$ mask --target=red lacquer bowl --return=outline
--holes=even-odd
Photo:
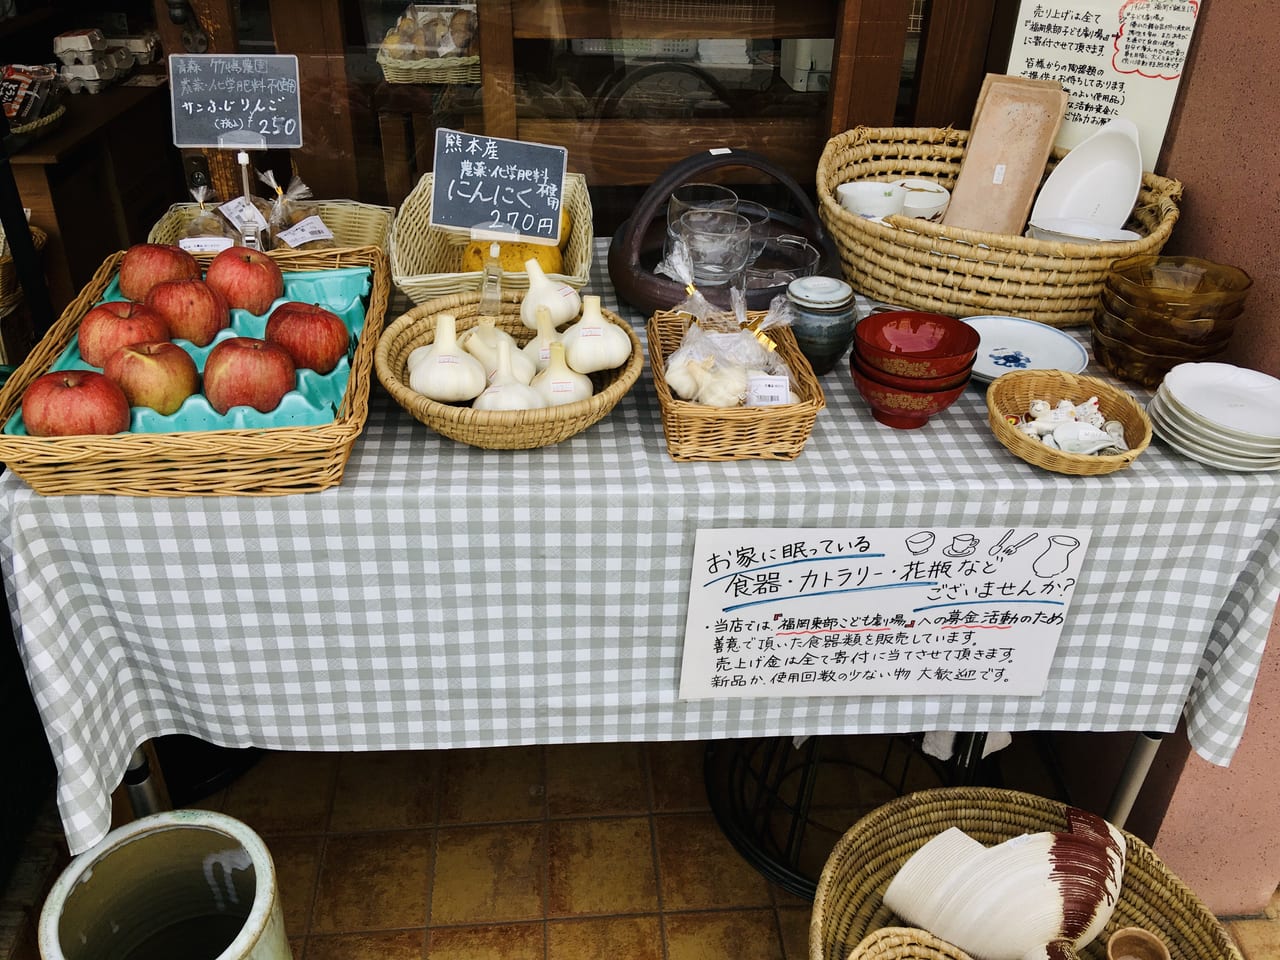
[[[968,381],[949,389],[938,391],[907,390],[883,385],[864,376],[854,369],[852,375],[855,386],[870,406],[874,417],[878,422],[897,429],[914,429],[924,426],[931,416],[944,410],[955,402],[964,390]]]
[[[972,361],[958,373],[938,378],[916,378],[897,376],[867,365],[855,348],[850,353],[850,368],[865,377],[886,386],[909,390],[934,391],[947,389],[965,384],[970,378],[975,361]]]
[[[865,366],[896,376],[914,378],[940,378],[959,373],[974,361],[980,340],[978,332],[966,322],[940,314],[914,311],[889,311],[870,315],[858,323],[854,330],[854,343]]]

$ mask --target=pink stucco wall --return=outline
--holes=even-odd
[[[1228,360],[1280,377],[1280,180],[1280,85],[1274,66],[1280,59],[1280,31],[1275,30],[1275,0],[1210,0],[1202,4],[1196,35],[1158,172],[1184,181],[1182,217],[1165,252],[1196,255],[1237,265],[1255,279]],[[1280,882],[1280,794],[1275,783],[1280,760],[1280,624],[1273,624],[1243,743],[1228,769],[1215,767],[1191,753],[1177,778],[1154,843],[1155,850],[1219,916],[1260,914]]]

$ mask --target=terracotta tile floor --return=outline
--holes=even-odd
[[[246,822],[265,838],[275,863],[295,960],[747,960],[804,960],[810,905],[769,883],[743,861],[717,828],[702,786],[702,743],[661,743],[481,749],[414,753],[340,754],[268,753],[238,780],[198,805],[223,811]],[[24,861],[0,907],[0,960],[36,960],[29,927],[39,905],[16,898],[13,887],[43,877],[45,889],[65,859],[46,854],[58,824],[50,814],[27,846],[46,851]],[[1230,928],[1249,960],[1280,960],[1280,920],[1262,918],[1231,921]]]

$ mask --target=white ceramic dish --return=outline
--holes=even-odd
[[[1238,469],[1271,469],[1280,468],[1280,454],[1260,455],[1235,446],[1218,438],[1204,435],[1191,428],[1175,414],[1162,405],[1158,394],[1148,403],[1147,411],[1155,429],[1169,442],[1194,451],[1204,457]]]
[[[918,178],[905,178],[894,182],[895,186],[902,187],[905,192],[902,212],[907,216],[934,221],[939,220],[945,212],[950,200],[950,192],[945,188],[930,180]]]
[[[1100,242],[1131,242],[1141,239],[1140,235],[1134,231],[1110,226],[1096,221],[1084,219],[1047,218],[1042,221],[1030,223],[1026,234],[1029,238],[1060,242],[1093,243]]]
[[[1141,186],[1142,161],[1136,124],[1124,118],[1115,118],[1067,153],[1050,174],[1041,188],[1029,219],[1039,225],[1050,219],[1082,219],[1121,229],[1132,211]]]
[[[1202,446],[1189,442],[1180,436],[1176,429],[1172,429],[1167,421],[1157,413],[1148,410],[1154,434],[1170,448],[1192,460],[1222,469],[1240,472],[1262,472],[1280,470],[1280,462],[1268,462],[1236,457],[1209,450]]]
[[[1210,426],[1242,434],[1245,439],[1280,440],[1280,380],[1257,371],[1221,362],[1180,363],[1165,375],[1162,387],[1181,407],[1208,422]]]
[[[1280,457],[1280,441],[1261,438],[1217,426],[1184,408],[1161,387],[1156,392],[1150,402],[1156,405],[1161,415],[1190,437],[1211,447],[1218,446],[1230,454],[1263,458]]]
[[[1052,369],[1075,373],[1083,371],[1089,362],[1086,348],[1067,333],[1035,321],[1018,317],[993,315],[962,318],[979,332],[980,342],[971,378],[983,382],[990,382],[1001,375],[1015,370]]]

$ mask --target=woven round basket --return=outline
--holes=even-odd
[[[393,283],[415,303],[420,305],[438,297],[480,290],[483,275],[481,271],[462,272],[462,254],[470,238],[466,234],[434,227],[430,223],[434,174],[426,173],[400,205],[393,224],[390,249]],[[587,282],[592,259],[593,233],[593,210],[584,174],[567,173],[564,182],[564,205],[572,221],[568,240],[563,249],[563,266],[560,272],[546,274],[552,279],[581,289]],[[528,276],[526,272],[509,271],[504,274],[504,284],[514,289],[528,289]]]
[[[848,955],[847,960],[973,960],[968,954],[953,945],[919,928],[901,927],[886,927],[868,934]]]
[[[23,291],[18,279],[16,266],[11,254],[6,253],[0,260],[0,316],[8,315],[23,299]],[[34,226],[29,226],[32,243],[38,256],[47,243],[47,236],[43,230]]]
[[[35,138],[46,134],[54,129],[61,123],[66,113],[66,108],[64,104],[59,104],[54,110],[35,120],[24,124],[15,124],[10,126],[10,135]]]
[[[601,311],[605,318],[625,330],[633,348],[626,362],[619,368],[590,375],[596,392],[587,399],[552,407],[518,411],[486,411],[431,400],[409,388],[406,361],[413,349],[433,342],[437,316],[445,312],[455,315],[458,335],[477,323],[478,292],[433,299],[401,316],[385,329],[373,358],[378,378],[393,398],[416,419],[442,435],[473,446],[489,449],[528,449],[555,444],[572,436],[603,419],[636,382],[643,367],[643,350],[638,337],[627,322],[606,308]],[[525,327],[519,316],[520,292],[505,292],[498,325],[524,346],[535,332]]]
[[[387,56],[380,47],[376,60],[382,70],[385,80],[390,83],[431,84],[478,84],[482,80],[479,56],[429,58],[413,61],[400,60]]]
[[[1066,243],[962,229],[896,215],[883,224],[857,216],[841,206],[835,190],[842,183],[860,180],[889,182],[903,177],[922,177],[953,189],[964,154],[969,132],[947,128],[857,128],[828,140],[815,173],[820,216],[839,249],[845,275],[854,288],[875,299],[894,305],[962,317],[989,314],[1020,316],[1058,327],[1083,326],[1091,320],[1108,267],[1115,258],[1160,252],[1176,223],[1182,187],[1180,182],[1145,172],[1129,226],[1141,237],[1128,242]],[[1067,151],[1056,148],[1046,170],[1047,175]]]
[[[1143,406],[1131,395],[1101,379],[1054,370],[1026,370],[1007,373],[994,380],[987,388],[988,419],[997,439],[1010,451],[1029,463],[1059,473],[1084,476],[1107,474],[1127,467],[1151,444],[1152,426]],[[1125,437],[1130,449],[1117,455],[1085,455],[1063,452],[1025,435],[1006,419],[1025,415],[1032,400],[1045,399],[1052,405],[1065,398],[1078,404],[1097,396],[1100,410],[1107,420],[1117,420],[1123,424]]]
[[[874,810],[852,826],[834,847],[819,878],[810,927],[809,960],[841,960],[891,955],[855,952],[866,937],[887,927],[901,926],[901,920],[883,904],[883,893],[906,860],[926,842],[952,825],[989,847],[1025,833],[1066,830],[1066,805],[1043,797],[1011,790],[976,787],[949,787],[910,793]],[[1241,956],[1214,915],[1141,839],[1126,832],[1127,856],[1120,894],[1111,919],[1097,939],[1080,952],[1088,960],[1105,960],[1107,939],[1115,930],[1135,925],[1157,934],[1167,945],[1172,960],[1241,960]],[[932,937],[920,952],[898,952],[892,957],[967,960],[965,953],[953,947],[943,953]]]

